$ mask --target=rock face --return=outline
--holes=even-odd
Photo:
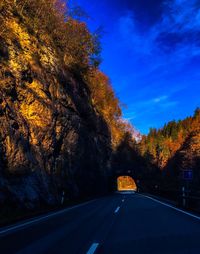
[[[39,42],[35,36],[29,34],[25,27],[21,26],[17,19],[13,18],[6,22],[12,36],[5,38],[0,37],[0,203],[13,203],[27,207],[34,207],[44,204],[56,204],[60,203],[62,193],[64,189],[68,198],[93,195],[107,191],[108,171],[109,160],[111,151],[111,140],[109,131],[105,122],[92,106],[88,87],[82,80],[80,76],[72,73],[64,68],[54,48],[50,45]]]

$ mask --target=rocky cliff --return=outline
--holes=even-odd
[[[90,93],[87,84],[83,81],[82,76],[66,67],[53,44],[31,32],[29,27],[23,22],[18,14],[10,12],[8,17],[4,17],[4,24],[9,33],[0,36],[0,204],[15,204],[25,207],[36,207],[42,204],[57,204],[61,202],[62,191],[66,191],[66,198],[80,197],[99,194],[107,191],[109,164],[111,149],[111,139],[109,129],[106,123],[93,107],[91,102]]]

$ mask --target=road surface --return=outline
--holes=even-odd
[[[149,254],[154,253],[163,254],[167,253],[172,254],[196,254],[200,253],[200,218],[185,213],[150,198],[137,194],[117,194],[91,201],[81,205],[52,214],[36,218],[32,220],[17,224],[11,227],[0,229],[0,253],[3,254],[63,254],[94,254]]]

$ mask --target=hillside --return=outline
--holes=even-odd
[[[170,178],[172,183],[179,181],[181,177],[182,171],[190,169],[193,170],[193,174],[192,187],[193,190],[198,190],[199,192],[200,173],[199,169],[200,165],[200,130],[196,130],[196,131],[191,132],[187,138],[185,140],[182,146],[181,147],[169,161],[165,169],[165,172],[169,178]]]
[[[96,34],[91,34],[87,28],[86,24],[75,19],[71,15],[71,10],[62,1],[46,0],[2,0],[0,4],[0,20],[2,28],[0,32],[0,157],[0,204],[30,208],[47,205],[55,205],[60,204],[64,190],[65,200],[102,194],[107,192],[110,172],[110,161],[112,150],[122,140],[124,133],[131,128],[121,120],[120,102],[116,97],[109,80],[98,68],[100,57],[100,47]]]
[[[138,147],[140,153],[146,161],[151,163],[155,166],[160,170],[160,175],[161,179],[159,181],[160,185],[164,184],[164,188],[179,188],[182,180],[182,174],[183,170],[189,169],[193,170],[194,177],[193,178],[192,185],[194,188],[198,186],[200,181],[199,167],[200,153],[200,109],[196,109],[194,115],[183,120],[170,122],[162,128],[158,130],[154,129],[151,129],[149,134],[143,137]]]
[[[157,130],[152,128],[147,136],[143,136],[139,146],[141,154],[148,159],[148,158],[157,166],[162,169],[167,165],[169,159],[173,157],[175,154],[182,146],[188,137],[194,132],[199,131],[200,127],[200,109],[197,109],[192,117],[189,117],[183,120],[177,121],[172,121],[168,123],[162,128]]]

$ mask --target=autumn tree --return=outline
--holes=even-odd
[[[108,77],[103,73],[99,70],[95,68],[90,70],[90,75],[86,77],[86,81],[88,84],[91,92],[92,102],[94,106],[98,113],[102,115],[105,120],[110,128],[112,140],[113,147],[116,147],[122,140],[127,133],[134,135],[135,131],[131,124],[124,120],[122,117],[121,103],[114,93],[111,83]]]
[[[172,121],[164,125],[164,127],[158,130],[154,129],[150,129],[149,135],[143,137],[139,145],[139,148],[142,155],[149,154],[151,155],[151,161],[161,169],[162,169],[166,166],[168,162],[182,146],[187,138],[191,133],[200,129],[200,111],[198,107],[195,112],[193,117],[188,117],[181,121]]]
[[[59,60],[68,68],[77,72],[87,72],[90,67],[94,66],[97,68],[100,62],[100,49],[99,36],[98,32],[91,33],[87,27],[86,23],[76,19],[72,15],[76,16],[76,11],[72,13],[68,5],[68,3],[61,0],[3,0],[0,4],[0,20],[2,24],[2,30],[0,31],[0,35],[4,33],[5,37],[6,23],[5,16],[9,17],[13,9],[18,16],[20,24],[24,26],[31,33],[39,38],[40,42],[53,47],[56,48]],[[7,12],[3,19],[1,15],[3,11]]]

